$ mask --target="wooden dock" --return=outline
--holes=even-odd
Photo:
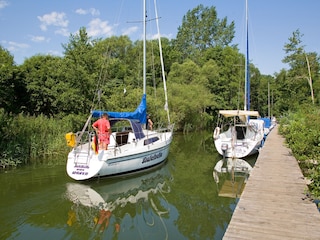
[[[307,186],[300,168],[296,160],[291,154],[290,149],[285,146],[284,138],[278,134],[277,126],[269,135],[266,142],[259,155],[255,165],[251,172],[250,176],[234,212],[223,238],[224,240],[233,239],[243,239],[247,240],[252,239],[256,240],[261,239],[265,240],[274,239],[279,239],[283,240],[288,239],[309,239],[320,239],[320,213],[314,203],[306,198],[306,192]]]

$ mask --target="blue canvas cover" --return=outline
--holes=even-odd
[[[262,118],[260,119],[264,121],[264,124],[265,128],[270,128],[271,126],[271,122],[270,118]]]
[[[95,117],[101,117],[103,113],[107,113],[110,119],[115,118],[122,118],[126,119],[139,120],[139,121],[141,124],[145,124],[146,122],[147,105],[146,104],[146,94],[143,94],[140,104],[134,112],[112,112],[100,110],[93,110],[92,112],[92,116]]]

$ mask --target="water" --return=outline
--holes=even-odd
[[[219,175],[219,183],[215,182],[213,175],[214,166],[221,158],[215,150],[211,133],[198,134],[180,135],[176,134],[170,150],[168,161],[160,167],[147,172],[132,176],[96,179],[84,182],[77,182],[66,176],[65,164],[58,164],[31,166],[0,173],[1,193],[0,210],[0,239],[137,239],[222,239],[238,200],[237,198],[219,196],[225,181],[239,179],[239,177],[229,173]]]

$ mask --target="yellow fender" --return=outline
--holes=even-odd
[[[67,142],[67,146],[74,147],[76,146],[76,138],[74,133],[72,132],[70,132],[66,134],[65,137]]]

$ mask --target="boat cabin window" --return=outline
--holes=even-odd
[[[159,137],[154,137],[144,140],[144,145],[146,145],[150,144],[159,140]]]

